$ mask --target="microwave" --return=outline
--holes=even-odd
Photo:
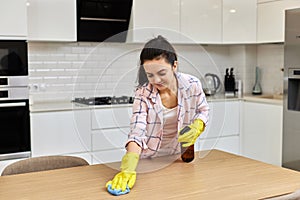
[[[105,41],[110,42],[126,42],[127,32],[129,24],[132,6],[132,0],[77,0],[77,41],[84,41],[101,42]]]
[[[23,40],[0,40],[0,77],[5,76],[28,76],[28,65],[27,46],[27,42]]]

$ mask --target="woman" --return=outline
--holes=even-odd
[[[204,130],[208,120],[208,112],[209,108],[200,82],[196,77],[189,75],[177,72],[178,65],[177,60],[177,56],[173,47],[165,38],[159,36],[146,43],[140,54],[140,66],[138,74],[138,82],[139,84],[135,93],[135,97],[133,105],[133,114],[131,118],[131,129],[126,146],[127,152],[122,160],[121,167],[121,172],[116,175],[113,179],[106,184],[109,190],[122,190],[123,193],[129,192],[129,189],[133,187],[136,179],[136,174],[135,170],[137,166],[139,158],[154,157],[164,155],[180,153],[180,142],[184,143],[185,147],[193,145],[198,137]],[[178,136],[178,131],[188,125],[191,129],[183,135]]]

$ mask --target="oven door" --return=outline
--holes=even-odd
[[[30,140],[30,127],[29,104],[29,100],[6,100],[4,101],[0,101],[0,124],[1,122],[0,131],[0,160],[19,158],[30,157],[31,153],[30,154],[31,149]]]

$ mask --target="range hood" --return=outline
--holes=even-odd
[[[132,6],[132,0],[77,0],[77,41],[103,42],[125,42],[126,40],[127,32],[129,24]]]

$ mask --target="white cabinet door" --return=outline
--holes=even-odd
[[[209,121],[205,131],[200,137],[201,138],[219,138],[224,136],[228,136],[239,135],[240,130],[240,102],[238,101],[221,101],[219,102],[209,102],[210,111],[209,116]]]
[[[247,157],[264,162],[276,165],[281,166],[282,144],[282,115],[283,109],[282,105],[275,105],[259,103],[249,102],[243,102],[243,126],[241,136],[241,154]]]
[[[220,101],[221,102],[209,102],[210,110],[210,114],[209,123],[205,131],[199,138],[196,144],[195,148],[197,151],[202,150],[218,149],[236,154],[240,154],[240,140],[239,142],[240,134],[240,101],[228,101],[224,102]]]
[[[216,149],[231,153],[238,155],[240,154],[240,137],[238,136],[230,136],[226,137],[218,138],[214,138],[203,140],[198,141],[195,146],[195,151],[199,151]]]
[[[1,0],[0,3],[0,40],[1,38],[6,39],[4,38],[11,39],[26,39],[27,33],[27,8],[26,4],[27,0]]]
[[[223,43],[256,43],[256,10],[257,4],[256,0],[223,0]]]
[[[180,4],[179,0],[163,0],[165,1],[157,0],[151,0],[153,1],[145,0],[134,0],[133,4],[132,13],[131,26],[134,30],[128,34],[133,34],[132,38],[134,42],[145,42],[157,36],[157,35],[161,35],[167,38],[171,42],[175,42],[179,41],[179,26],[180,28],[179,21],[179,15],[180,7],[179,9]]]
[[[197,43],[211,43],[209,44],[218,43],[222,43],[222,0],[199,0],[201,1],[193,0],[181,0],[180,21],[180,27],[181,33],[185,36],[189,38]]]
[[[31,113],[31,134],[32,156],[53,155],[73,153],[78,153],[87,152],[91,150],[91,145],[90,110],[76,110],[74,111],[46,112],[36,113]]]
[[[118,149],[125,148],[125,145],[128,138],[128,135],[130,128],[129,127],[120,129],[119,128],[113,129],[108,129],[93,131],[92,136],[92,151],[97,151],[113,149]]]
[[[257,42],[259,43],[274,42],[284,42],[285,9],[298,8],[300,7],[300,1],[296,0],[278,0],[280,1],[275,1],[263,3],[258,4],[257,11]]]
[[[101,151],[93,152],[92,155],[92,164],[99,164],[106,163],[117,162],[121,161],[123,156],[124,156],[126,152],[125,148],[121,149],[117,149]]]
[[[130,107],[110,107],[112,108],[104,109],[95,109],[91,110],[91,126],[92,130],[96,130],[106,128],[113,128],[128,127],[130,124],[130,118],[132,114],[132,108]]]
[[[45,0],[28,0],[29,4],[28,9],[28,40],[33,41],[77,41],[76,20],[76,0],[53,0],[49,1]]]

